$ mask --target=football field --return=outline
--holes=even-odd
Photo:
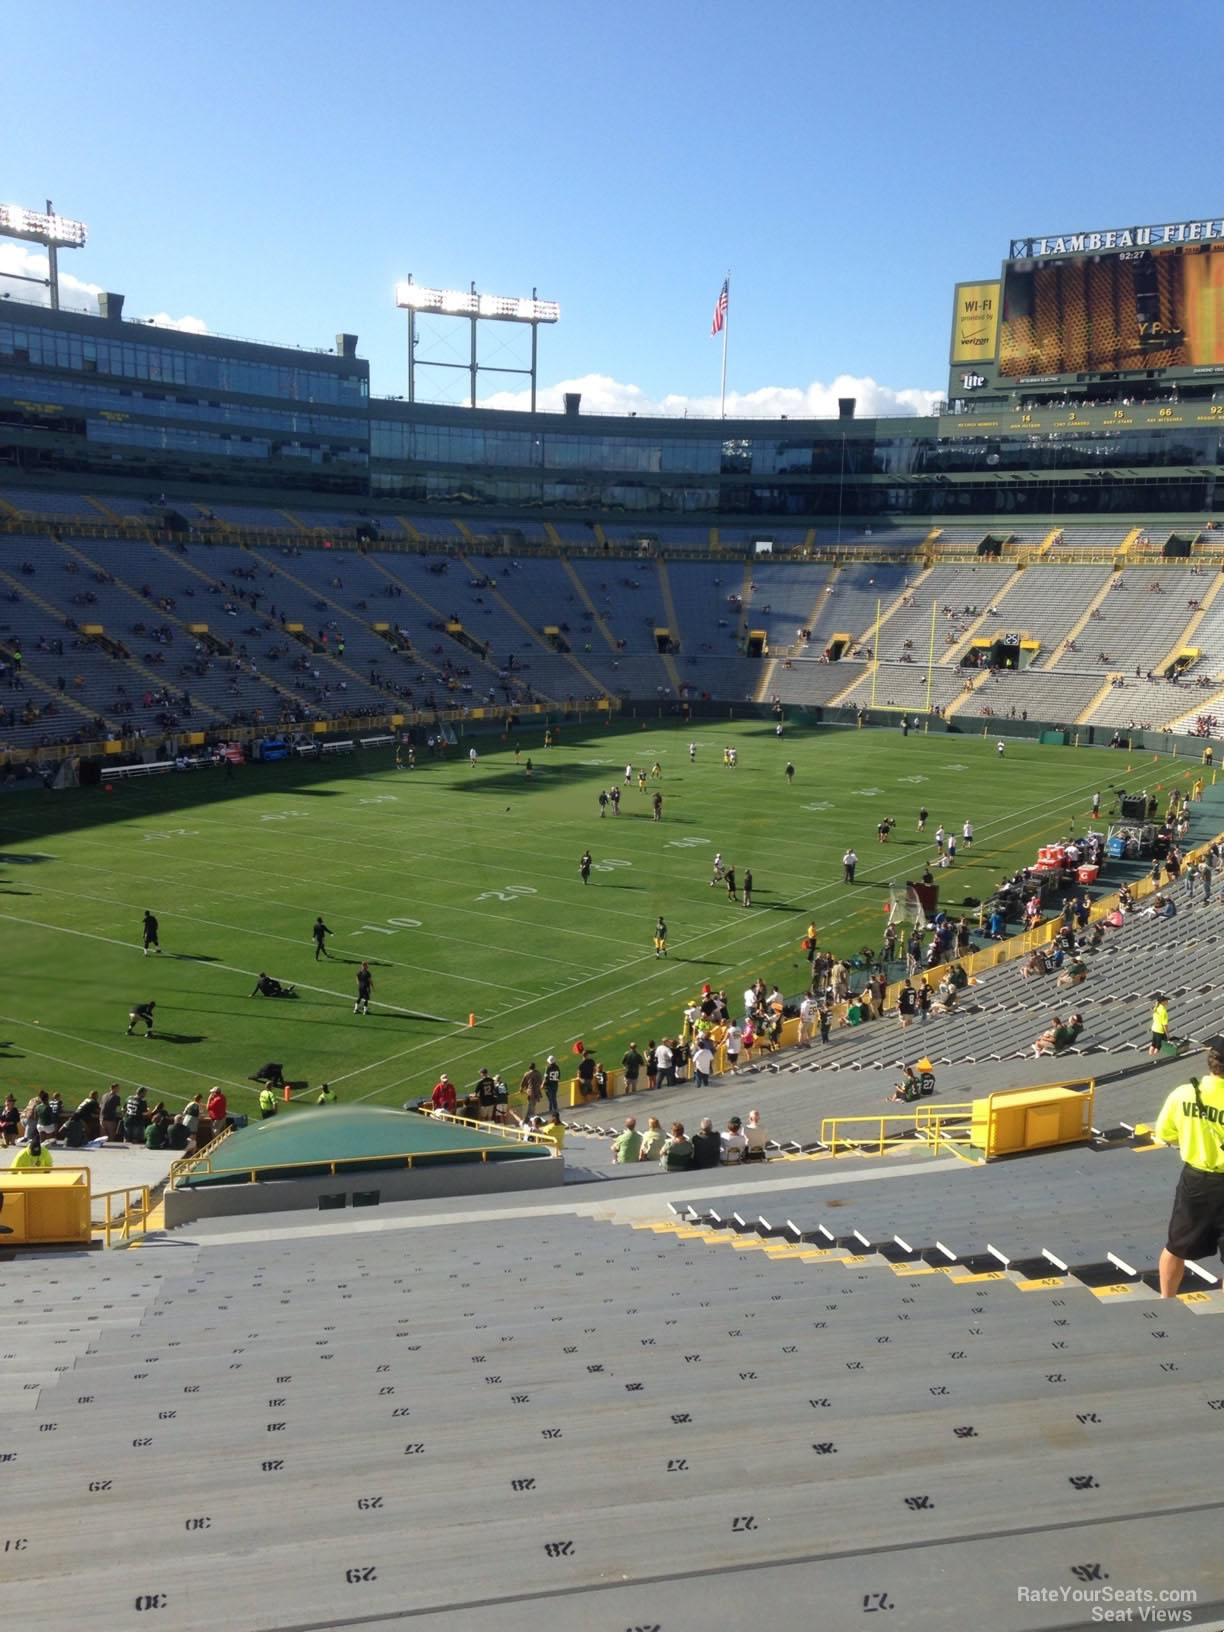
[[[172,1108],[219,1081],[236,1112],[251,1109],[257,1089],[248,1077],[267,1061],[280,1061],[289,1080],[332,1083],[341,1101],[397,1105],[428,1092],[442,1069],[465,1088],[485,1065],[516,1084],[528,1061],[555,1052],[568,1075],[578,1037],[613,1069],[627,1045],[678,1031],[683,1003],[707,981],[738,995],[757,974],[793,996],[807,983],[801,939],[814,921],[821,945],[848,952],[880,944],[890,892],[934,859],[933,831],[974,822],[975,844],[938,878],[945,907],[988,895],[1002,874],[1033,858],[1039,844],[1087,826],[1093,790],[1110,810],[1110,785],[1187,787],[1192,762],[1009,741],[1001,759],[991,737],[828,729],[790,730],[780,741],[767,723],[565,730],[548,750],[539,731],[523,732],[520,760],[494,737],[469,737],[447,758],[396,771],[388,751],[353,758],[173,775],[3,801],[0,884],[5,976],[0,994],[0,1074],[22,1105],[35,1088],[59,1089],[72,1104],[92,1089],[140,1082]],[[755,880],[751,908],[709,884],[715,851]],[[156,1000],[156,1035],[124,1035],[131,1006]],[[356,971],[367,959],[375,981],[370,1014],[353,1013]],[[143,956],[139,934],[145,909],[158,915],[163,954]],[[298,988],[291,1000],[250,996],[261,971]],[[670,929],[667,959],[655,957],[652,933],[660,912]],[[850,844],[860,855],[856,885],[843,884],[841,856]],[[621,814],[600,816],[598,793],[618,783]],[[319,914],[333,932],[316,960],[310,927]],[[625,784],[625,762],[662,776]],[[882,817],[899,823],[887,846],[876,841]],[[585,846],[594,858],[588,886],[577,869]],[[931,811],[925,836],[915,832],[919,805]],[[663,793],[662,821],[650,815],[654,792]],[[722,764],[726,744],[739,750],[735,768]]]

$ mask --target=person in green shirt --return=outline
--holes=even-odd
[[[48,1170],[54,1166],[50,1152],[43,1147],[36,1129],[31,1132],[28,1145],[18,1151],[11,1163],[11,1171],[33,1170]]]
[[[258,1099],[261,1119],[267,1119],[277,1114],[276,1096],[270,1087],[265,1083],[259,1094]]]
[[[317,1098],[317,1104],[322,1105],[333,1104],[336,1100],[336,1096],[329,1084],[325,1082],[321,1086],[319,1094]]]
[[[566,1130],[558,1112],[553,1111],[544,1123],[541,1132],[545,1138],[551,1140],[558,1154],[564,1149]]]
[[[636,1131],[636,1118],[631,1116],[626,1119],[623,1132],[611,1143],[614,1162],[619,1164],[638,1163],[643,1137]]]
[[[1159,1142],[1178,1147],[1184,1164],[1176,1190],[1166,1243],[1159,1260],[1160,1297],[1175,1298],[1182,1284],[1186,1258],[1198,1259],[1220,1251],[1224,1257],[1224,1034],[1206,1039],[1207,1074],[1174,1088],[1165,1100],[1151,1133]]]

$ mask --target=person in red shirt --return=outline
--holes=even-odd
[[[432,1101],[435,1111],[454,1114],[457,1102],[456,1091],[447,1074],[443,1073],[435,1087],[432,1093]]]
[[[227,1121],[227,1100],[219,1085],[214,1085],[209,1095],[206,1105],[206,1112],[211,1124],[212,1137],[217,1137],[224,1131]]]

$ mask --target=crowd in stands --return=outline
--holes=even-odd
[[[657,1162],[665,1171],[689,1171],[766,1160],[768,1137],[758,1110],[752,1109],[745,1124],[737,1114],[730,1117],[724,1129],[716,1130],[710,1117],[701,1118],[696,1132],[689,1136],[682,1121],[674,1120],[666,1134],[658,1117],[649,1116],[645,1133],[639,1133],[636,1116],[627,1116],[622,1132],[610,1143],[613,1160],[618,1165]]]
[[[196,1153],[230,1125],[226,1096],[215,1086],[208,1097],[196,1093],[179,1112],[171,1112],[163,1099],[150,1106],[146,1088],[134,1087],[125,1092],[118,1083],[112,1083],[104,1095],[96,1089],[70,1110],[60,1094],[39,1089],[22,1109],[11,1092],[0,1109],[0,1143],[8,1147],[37,1143],[45,1151],[50,1148],[77,1150],[117,1144],[136,1145],[184,1156]]]

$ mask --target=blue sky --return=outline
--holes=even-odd
[[[406,392],[406,317],[392,306],[396,279],[558,299],[563,321],[541,332],[541,386],[582,381],[585,407],[717,411],[720,346],[708,333],[716,295],[730,268],[729,408],[753,392],[761,412],[830,412],[842,378],[859,379],[862,407],[917,406],[944,387],[953,282],[996,272],[1011,236],[1194,218],[1224,211],[1219,155],[1218,76],[1224,9],[1217,1],[1031,0],[1025,7],[955,0],[758,0],[754,7],[713,0],[423,4],[385,0],[60,1],[48,11],[9,3],[0,199],[40,208],[46,198],[90,226],[89,246],[60,260],[81,281],[125,293],[128,316],[193,317],[213,332],[327,347],[338,330],[356,331],[378,395]],[[436,324],[421,342],[427,355],[464,355],[466,327]],[[433,373],[419,380],[419,396],[452,397],[465,377]],[[0,241],[0,268],[26,252]],[[490,351],[520,333],[488,329]]]

